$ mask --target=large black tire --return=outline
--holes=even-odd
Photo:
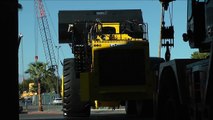
[[[201,120],[213,120],[213,107],[212,103],[208,104],[205,104],[205,105],[202,112]]]
[[[143,118],[149,118],[153,117],[153,100],[140,100],[142,101],[137,101],[136,103],[137,115]]]
[[[137,114],[136,101],[134,100],[129,100],[125,102],[125,110],[127,115],[136,115]]]
[[[64,78],[64,88],[63,97],[64,95],[63,102],[63,109],[64,115],[66,118],[75,117],[89,117],[90,115],[90,106],[89,102],[81,102],[80,99],[80,79],[76,77],[77,76],[75,75],[80,73],[76,73],[75,68],[75,64],[74,59],[70,58],[64,60],[63,72]]]
[[[155,116],[155,120],[189,120],[188,111],[186,107],[184,107],[184,105],[180,103],[180,99],[179,97],[177,85],[175,76],[171,69],[167,69],[169,70],[164,71],[164,73],[161,77],[160,81],[160,85],[159,92],[157,98],[157,103]]]

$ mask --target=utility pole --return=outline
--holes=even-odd
[[[58,59],[57,64],[57,73],[59,69],[59,50],[61,46],[57,45],[59,46],[55,46],[57,50],[57,55]],[[58,75],[57,77],[57,83],[56,81],[57,85],[56,83],[57,89],[56,87],[57,91],[57,96],[59,97],[60,96],[59,85],[59,77]],[[59,73],[57,74],[59,75]]]

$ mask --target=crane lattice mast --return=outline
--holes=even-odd
[[[42,4],[42,0],[34,0],[35,3],[34,3],[36,11],[36,16],[38,21],[38,25],[40,30],[40,34],[42,39],[43,47],[45,54],[46,60],[48,64],[49,68],[51,68],[55,70],[57,70],[57,66],[56,61],[54,50],[53,44],[51,36],[48,22],[44,7],[43,2]]]
[[[53,70],[53,73],[54,71],[57,77],[59,76],[58,69],[58,65],[57,65],[55,56],[53,44],[51,36],[48,22],[44,7],[43,2],[42,4],[42,0],[34,0],[35,3],[34,3],[36,11],[36,16],[38,21],[38,25],[40,30],[40,34],[42,39],[43,47],[45,53],[46,61],[48,65],[49,69]],[[56,90],[58,95],[60,95],[59,92],[59,87],[58,89],[59,82],[58,84],[59,80],[57,80],[57,85],[56,85],[57,90]]]

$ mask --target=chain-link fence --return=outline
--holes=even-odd
[[[54,93],[44,93],[40,96],[42,96],[42,102],[43,110],[46,111],[50,111],[61,112],[62,110],[62,105],[53,105],[52,103],[54,99],[57,95]],[[20,101],[20,106],[24,107],[23,108],[23,112],[27,112],[38,111],[38,95],[35,95],[27,99]]]
[[[40,96],[42,96],[42,104],[45,105],[52,104],[53,101],[56,96],[56,94],[54,93],[44,93]],[[38,105],[38,95],[34,95],[33,97],[32,95],[32,105]]]

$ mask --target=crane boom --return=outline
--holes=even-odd
[[[37,18],[38,22],[41,36],[44,50],[47,63],[50,68],[54,68],[56,71],[58,69],[55,69],[57,67],[55,55],[53,45],[51,36],[48,22],[47,17],[45,13],[44,4],[43,6],[42,0],[35,0],[34,3],[35,1],[35,6]]]
[[[49,69],[53,70],[54,73],[55,71],[55,75],[58,76],[59,76],[58,70],[58,66],[56,62],[55,54],[52,40],[51,36],[48,22],[44,7],[43,2],[42,4],[42,0],[34,0],[34,3],[36,11],[36,16],[38,21],[38,25],[40,30],[40,34],[42,39],[43,47],[46,59],[46,61],[48,65]],[[56,90],[58,95],[59,95],[59,90],[58,86],[59,84],[59,80],[57,80]]]

